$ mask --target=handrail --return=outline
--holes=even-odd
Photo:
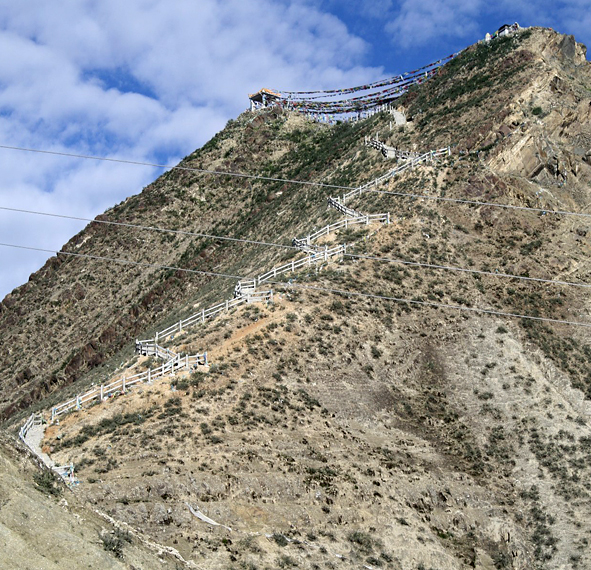
[[[35,425],[41,425],[43,421],[42,417],[40,414],[33,412],[19,431],[19,437],[22,441],[28,445],[26,441],[26,436],[30,429]]]
[[[406,151],[400,150],[393,147],[388,146],[383,142],[377,139],[372,139],[366,136],[364,142],[365,146],[369,146],[381,152],[384,157],[389,158],[394,158],[403,159],[407,160],[419,157],[422,154],[418,152]]]
[[[422,154],[415,158],[409,160],[403,164],[393,169],[385,174],[358,187],[343,195],[340,199],[340,203],[344,205],[348,199],[361,194],[371,188],[377,186],[398,174],[406,170],[414,168],[414,166],[426,161],[430,161],[442,155],[451,155],[451,147],[447,147],[445,148],[429,151]]]
[[[342,201],[338,198],[329,197],[327,200],[328,207],[334,208],[343,213],[354,218],[362,217],[365,215],[353,209],[346,207]]]
[[[381,214],[362,214],[356,217],[347,217],[332,224],[327,225],[312,233],[302,238],[293,238],[292,245],[310,253],[322,251],[322,246],[316,246],[311,243],[320,237],[326,236],[333,232],[343,228],[347,228],[352,225],[359,224],[367,224],[374,221],[390,224],[390,213],[383,213]]]
[[[173,356],[159,367],[142,372],[129,377],[124,376],[109,383],[98,386],[88,391],[52,408],[52,421],[58,416],[75,409],[80,409],[82,405],[96,399],[103,401],[112,395],[118,392],[124,392],[131,386],[140,382],[149,381],[164,376],[167,372],[176,370],[187,367],[191,364],[202,366],[207,366],[207,353],[193,355],[181,356],[168,351]]]
[[[345,213],[348,217],[320,229],[301,239],[295,238],[293,243],[298,247],[308,248],[308,255],[272,269],[251,279],[239,282],[235,287],[234,298],[221,302],[181,320],[177,323],[157,332],[154,339],[136,340],[136,352],[146,356],[155,356],[165,361],[161,366],[129,377],[123,377],[90,390],[53,407],[52,412],[52,419],[73,409],[80,409],[83,404],[96,400],[102,401],[118,391],[125,392],[128,387],[140,382],[149,381],[190,365],[207,365],[207,353],[182,357],[169,349],[159,345],[158,341],[198,322],[203,322],[246,302],[261,301],[273,301],[273,290],[262,291],[256,290],[260,284],[287,272],[292,272],[302,267],[323,262],[346,253],[346,245],[338,245],[332,248],[310,248],[312,241],[335,230],[357,224],[368,224],[373,221],[390,223],[390,214],[363,214],[344,205],[347,199],[421,162],[449,152],[449,148],[429,152],[415,158],[372,181],[355,189],[339,198],[328,197],[328,205]],[[20,431],[24,437],[34,421],[31,416]]]
[[[338,245],[333,248],[324,250],[318,253],[312,253],[304,257],[281,266],[272,269],[266,273],[259,275],[256,279],[258,284],[262,283],[281,274],[292,271],[301,267],[325,261],[334,256],[342,256],[346,251],[346,245]]]

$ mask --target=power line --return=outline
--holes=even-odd
[[[5,247],[51,253],[58,255],[62,255],[74,257],[113,262],[130,265],[159,269],[171,270],[210,276],[217,277],[237,279],[243,279],[243,276],[221,273],[207,271],[203,271],[164,265],[154,264],[143,262],[139,262],[117,258],[69,252],[47,249],[4,243],[0,243],[0,246]]]
[[[419,262],[410,261],[393,258],[387,258],[364,255],[360,255],[345,253],[344,256],[353,258],[395,263],[411,266],[440,270],[446,270],[462,272],[479,275],[507,278],[551,284],[580,287],[587,288],[591,288],[591,284],[564,281],[516,275],[490,271],[476,270],[452,266],[448,266]]]
[[[525,315],[475,307],[471,307],[426,301],[422,301],[360,292],[343,290],[328,288],[273,281],[268,281],[269,284],[276,285],[286,289],[293,288],[306,289],[343,295],[367,298],[427,306],[473,312],[513,318],[517,318],[531,320],[591,328],[591,323],[586,323],[575,321],[570,321],[529,315]]]
[[[378,299],[411,304],[453,309],[500,316],[571,325],[591,328],[591,323],[586,323],[511,313],[493,310],[426,301],[420,301],[411,299],[386,296],[355,291],[350,291],[295,284],[288,284],[277,281],[268,281],[267,283],[286,288],[297,288],[314,290],[344,295]],[[120,263],[130,265],[148,267],[158,269],[164,269],[231,279],[244,279],[243,276],[221,273],[202,271],[143,262],[138,262],[110,257],[59,251],[4,243],[0,243],[0,246],[51,253],[67,256]]]
[[[303,185],[316,186],[347,190],[355,189],[353,187],[334,185],[317,182],[294,180],[233,172],[228,172],[173,165],[167,165],[138,161],[101,157],[90,155],[86,155],[20,147],[0,145],[0,148],[6,149],[60,156],[85,159],[110,162],[134,165],[155,167],[165,169],[187,171],[213,175],[235,177],[296,184]]]
[[[216,240],[225,240],[233,242],[295,250],[299,250],[299,247],[267,242],[192,232],[181,230],[175,230],[153,226],[145,226],[138,224],[84,218],[66,215],[21,209],[0,206],[0,210],[59,218],[77,220],[131,228],[198,237],[204,237]],[[415,261],[409,261],[400,259],[345,253],[346,257],[394,263],[430,269],[454,271],[480,275],[536,282],[557,285],[591,288],[589,284],[577,282],[572,282],[510,274],[464,268],[455,266],[447,266]]]
[[[151,226],[146,226],[135,224],[96,219],[90,219],[82,217],[36,211],[14,208],[0,206],[0,210],[58,218],[74,220],[107,225],[119,226],[136,229],[155,231],[175,234],[196,237],[208,238],[236,242],[273,247],[289,249],[299,249],[294,246],[284,245],[275,243],[213,235],[209,234],[192,232],[183,230],[176,230]]]
[[[521,206],[503,204],[462,199],[457,199],[437,196],[388,191],[368,188],[366,191],[381,194],[420,199],[425,199],[462,204],[480,206],[486,206],[517,210],[532,211],[537,213],[548,214],[576,216],[580,217],[591,218],[591,214],[579,212],[575,212],[560,210],[555,210],[540,208]]]
[[[118,163],[185,171],[214,175],[269,181],[344,190],[358,190],[359,187],[336,185],[318,182],[296,180],[233,172],[226,172],[188,167],[145,162],[70,153],[4,145],[0,145],[2,149],[14,150],[44,154]],[[403,197],[418,198],[470,205],[495,207],[549,214],[574,216],[591,218],[591,214],[561,210],[553,210],[522,206],[518,206],[488,202],[482,202],[478,201],[399,192],[393,192],[367,188],[366,191]]]

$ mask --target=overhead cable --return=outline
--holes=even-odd
[[[5,247],[49,253],[73,257],[113,262],[130,265],[166,270],[171,270],[189,273],[216,277],[236,279],[243,279],[243,276],[208,271],[204,271],[150,263],[144,262],[139,262],[117,258],[70,252],[19,245],[3,243],[0,243],[0,246]]]
[[[403,298],[353,291],[334,289],[330,288],[304,285],[274,281],[266,282],[286,289],[294,288],[311,290],[349,296],[359,297],[425,306],[458,310],[514,318],[561,324],[591,328],[591,323],[587,323],[576,321],[572,321],[512,313],[482,308],[427,301]]]
[[[365,191],[381,194],[418,199],[424,199],[463,204],[469,205],[494,207],[517,210],[532,211],[538,213],[545,214],[565,215],[591,218],[591,213],[575,212],[560,210],[554,210],[546,208],[541,208],[513,205],[495,203],[472,200],[450,198],[438,196],[389,191],[367,188]]]
[[[192,172],[211,175],[224,176],[301,185],[344,190],[358,190],[359,187],[329,184],[320,182],[297,180],[234,172],[227,172],[174,165],[170,165],[94,156],[37,149],[4,145],[0,145],[1,149],[14,150],[60,156],[118,163]],[[486,206],[525,211],[530,211],[538,213],[591,218],[591,214],[588,213],[513,205],[462,199],[458,199],[429,195],[387,191],[373,188],[366,188],[365,191],[396,196],[418,199],[423,199],[478,206]]]
[[[591,323],[587,323],[512,313],[482,308],[470,307],[427,301],[387,296],[354,291],[343,290],[275,281],[267,281],[266,283],[285,288],[294,288],[314,290],[343,295],[377,299],[396,302],[450,309],[507,317],[546,322],[591,328]],[[0,246],[51,253],[68,256],[120,263],[124,264],[185,272],[232,279],[244,279],[244,276],[188,269],[171,266],[147,263],[108,257],[59,251],[4,243],[0,243]]]
[[[345,257],[360,259],[394,263],[406,265],[437,270],[445,270],[463,272],[476,275],[483,275],[495,277],[515,279],[550,284],[580,287],[585,288],[591,288],[591,284],[533,277],[510,274],[500,272],[477,270],[453,266],[449,266],[411,261],[395,258],[388,258],[366,255],[361,255],[345,253]]]
[[[537,282],[547,284],[591,288],[591,284],[558,280],[547,278],[541,278],[490,271],[479,270],[453,266],[440,265],[423,262],[405,260],[398,258],[390,258],[349,253],[344,253],[345,257],[393,263],[429,269],[454,271],[477,275],[484,275],[494,277]],[[154,231],[198,237],[203,237],[215,240],[226,240],[237,243],[241,243],[294,250],[301,249],[295,246],[275,243],[199,233],[182,230],[176,230],[152,226],[147,226],[122,222],[116,222],[65,215],[0,206],[0,210],[83,221],[126,227],[136,229]]]
[[[187,236],[197,237],[258,245],[288,249],[299,249],[294,246],[278,244],[276,243],[221,236],[209,234],[193,232],[182,230],[167,229],[154,226],[146,226],[124,222],[120,222],[98,219],[92,219],[81,217],[59,214],[36,211],[0,206],[0,210],[59,218],[116,226],[175,234]]]
[[[146,166],[165,169],[195,172],[204,174],[252,179],[277,182],[281,182],[312,186],[316,186],[339,189],[349,190],[354,188],[346,186],[334,185],[324,183],[308,181],[298,181],[294,180],[242,173],[203,169],[173,165],[168,165],[138,161],[103,157],[37,149],[4,145],[0,145],[0,148],[6,149],[60,156],[110,162],[142,166]]]

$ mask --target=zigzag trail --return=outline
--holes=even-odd
[[[379,140],[378,135],[373,139],[366,136],[364,142],[365,146],[368,146],[380,151],[384,158],[413,159],[420,156],[420,153],[402,150],[387,146],[385,143]]]
[[[405,163],[391,170],[385,174],[336,198],[328,197],[328,207],[336,209],[347,216],[337,222],[326,226],[302,238],[295,238],[292,243],[306,255],[247,280],[239,281],[235,287],[234,297],[194,314],[156,333],[154,339],[136,340],[136,353],[145,356],[153,356],[163,361],[162,366],[131,376],[125,376],[93,388],[52,408],[51,413],[51,423],[57,421],[60,416],[74,410],[79,410],[86,404],[94,402],[102,403],[110,397],[125,393],[134,385],[140,383],[150,383],[157,378],[174,377],[177,371],[203,369],[208,366],[207,353],[182,356],[158,344],[200,323],[204,323],[243,304],[273,301],[273,290],[260,290],[262,284],[283,274],[296,271],[301,268],[319,264],[346,255],[348,244],[343,244],[331,247],[315,245],[313,242],[340,229],[356,225],[368,225],[372,223],[390,224],[390,213],[376,214],[365,214],[346,206],[346,202],[382,184],[398,174],[421,164],[434,161],[437,157],[450,154],[450,147],[420,154],[401,152],[397,158],[408,159]],[[69,483],[76,483],[73,465],[57,467],[49,456],[41,451],[40,445],[44,435],[43,418],[41,414],[33,413],[19,431],[19,437],[34,454]]]

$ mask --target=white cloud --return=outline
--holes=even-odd
[[[367,44],[347,31],[346,26],[337,18],[302,0],[201,0],[192,3],[185,0],[62,0],[56,3],[32,0],[25,3],[0,1],[0,144],[150,161],[174,161],[197,148],[247,106],[247,93],[263,86],[281,88],[319,88],[361,83],[381,76],[381,70],[362,66]],[[140,189],[160,172],[151,169],[4,150],[0,149],[0,205],[71,214],[91,218]],[[0,212],[0,241],[57,249],[85,224]],[[0,248],[0,297],[27,278],[48,256]]]
[[[478,21],[483,5],[482,0],[426,0],[419,2],[412,0],[403,0],[399,5],[398,10],[393,19],[388,22],[386,29],[392,36],[395,44],[404,48],[419,47],[432,43],[443,43],[451,38],[456,39],[466,38],[478,31],[479,27]]]
[[[503,24],[517,22],[524,26],[537,26],[552,27],[562,33],[574,34],[577,40],[584,43],[591,43],[591,0],[541,0],[534,2],[527,0],[499,0],[493,3],[487,3],[482,0],[426,0],[419,2],[412,0],[401,0],[393,5],[385,16],[387,20],[385,28],[395,46],[403,51],[431,46],[459,45],[469,43],[484,36],[486,32],[493,32]]]

